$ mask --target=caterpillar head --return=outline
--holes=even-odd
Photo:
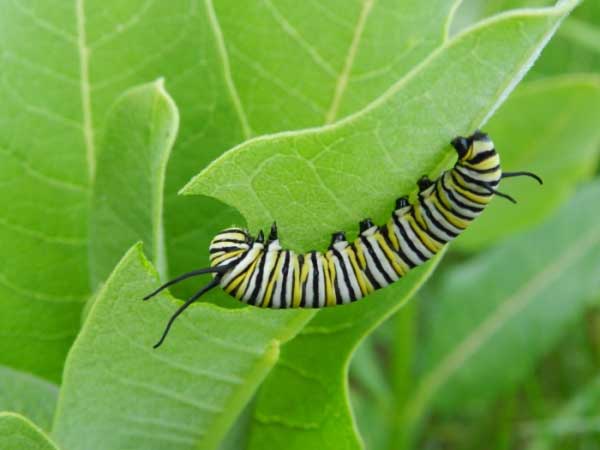
[[[495,151],[493,143],[487,134],[486,134],[478,130],[470,136],[466,137],[458,136],[451,141],[451,144],[457,152],[459,161],[467,161],[475,159],[479,155],[486,152]]]
[[[247,231],[243,229],[234,227],[226,229],[220,232],[214,237],[209,246],[210,260],[211,267],[227,265],[240,256],[250,248],[252,244],[252,240]]]

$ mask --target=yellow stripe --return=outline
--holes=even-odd
[[[211,266],[215,266],[219,264],[221,262],[229,258],[231,258],[239,255],[245,251],[244,249],[243,249],[232,252],[229,252],[219,256],[213,260],[211,260]]]
[[[400,244],[397,238],[395,231],[395,225],[394,223],[393,218],[388,221],[387,225],[388,233],[388,237],[390,240],[393,246],[395,251],[398,251],[400,248]]]
[[[359,267],[356,257],[356,255],[351,246],[343,250],[346,252],[352,265],[363,296],[365,296],[374,291],[374,289],[369,280],[363,277],[362,271]]]
[[[403,276],[406,272],[398,263],[397,259],[395,255],[392,251],[383,237],[380,233],[376,233],[375,237],[380,247],[386,255],[397,275]]]
[[[337,275],[336,268],[335,270],[334,255],[331,250],[326,253],[325,257],[327,262],[328,270],[330,278],[330,283],[333,297],[333,301],[332,305],[335,305],[337,299],[334,286],[336,281]],[[329,307],[329,301],[328,304]]]
[[[415,212],[414,216],[421,227],[421,228],[425,229],[427,228],[427,224],[424,218],[423,217],[422,208],[420,204],[416,204],[413,208]]]
[[[257,254],[249,269],[238,276],[243,278],[243,282],[238,291],[236,298],[241,299],[246,290],[252,276],[255,270],[257,264],[260,259],[262,252],[257,252]]]
[[[356,253],[357,259],[360,265],[361,269],[365,269],[367,265],[366,260],[363,253],[362,246],[362,244],[357,238],[358,244],[353,247],[356,248]]]
[[[329,266],[329,262],[327,258],[323,255],[320,256],[323,268],[323,272],[325,277],[324,279],[325,287],[326,299],[325,306],[335,306],[335,295],[331,281]]]
[[[285,252],[281,252],[278,257],[279,261],[278,261],[274,271],[271,275],[272,275],[268,285],[261,305],[263,308],[268,306],[271,302],[271,298],[273,289],[276,282],[281,276],[281,267],[286,256],[281,254]]]
[[[414,220],[413,216],[407,215],[406,218],[407,222],[411,225],[412,232],[415,233],[423,245],[431,251],[431,252],[436,253],[441,249],[441,245],[435,241],[434,241],[428,236],[426,232],[422,230]]]
[[[478,204],[483,205],[488,205],[490,198],[485,196],[481,196],[473,193],[469,191],[464,187],[455,182],[453,178],[449,176],[449,181],[452,185],[452,187],[464,197]],[[462,178],[459,172],[456,176]]]
[[[292,300],[292,307],[296,308],[299,307],[301,300],[301,293],[300,274],[300,270],[298,258],[296,255],[293,259],[294,271],[294,296]]]
[[[442,200],[445,205],[441,205],[436,195],[431,195],[430,199],[439,213],[450,223],[456,227],[462,230],[466,229],[469,224],[469,222],[456,216],[450,212],[453,209],[451,204],[447,205],[451,201],[445,197],[445,193],[440,191],[440,196],[442,199],[446,199],[446,201]]]

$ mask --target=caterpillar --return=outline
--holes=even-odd
[[[417,181],[418,193],[416,201],[410,204],[408,196],[398,197],[392,216],[384,226],[377,226],[369,218],[359,222],[359,236],[352,243],[348,242],[344,232],[339,231],[332,234],[331,244],[326,252],[311,251],[302,255],[282,248],[279,241],[277,227],[274,222],[267,240],[261,230],[255,238],[242,228],[230,228],[223,230],[214,237],[209,246],[210,267],[192,271],[167,282],[143,299],[148,300],[164,289],[185,279],[204,274],[213,274],[213,279],[178,308],[169,320],[161,337],[154,347],[162,345],[175,319],[190,305],[208,291],[219,286],[228,294],[245,303],[256,306],[275,308],[320,308],[354,302],[396,281],[413,268],[426,262],[467,228],[471,221],[480,215],[496,194],[516,204],[515,198],[496,190],[502,178],[528,176],[543,184],[541,177],[529,172],[502,172],[499,156],[490,138],[479,130],[470,136],[454,138],[451,143],[459,156],[453,168],[442,173],[434,182],[424,175]]]

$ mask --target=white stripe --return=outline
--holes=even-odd
[[[425,257],[430,258],[435,254],[429,250],[421,241],[418,236],[414,233],[410,225],[406,219],[402,218],[401,221],[408,236],[411,240],[415,246]]]
[[[407,243],[404,238],[400,233],[399,227],[394,222],[394,232],[400,244],[401,249],[403,252],[414,264],[419,265],[423,263],[421,259],[411,248]],[[403,220],[400,217],[399,220]]]
[[[262,281],[261,286],[258,292],[257,299],[259,299],[261,304],[264,297],[270,278],[271,272],[276,269],[274,267],[278,253],[278,252],[274,250],[270,250],[266,252],[266,261],[264,266],[263,277]]]
[[[363,250],[362,250],[366,260],[369,269],[373,276],[379,284],[383,287],[387,286],[389,283],[385,279],[383,275],[377,268],[369,252],[366,248],[364,243],[362,241],[358,244],[361,245]]]
[[[334,259],[333,259],[336,272],[336,282],[341,298],[343,304],[347,304],[350,303],[350,293],[346,284],[344,280],[343,274],[340,263],[340,259],[337,256],[333,255]]]
[[[383,268],[388,275],[393,281],[398,281],[399,277],[396,273],[391,265],[388,260],[383,250],[379,245],[379,244],[374,237],[369,237],[368,240],[371,245]]]
[[[429,207],[429,209],[436,220],[442,224],[446,228],[455,233],[459,234],[463,231],[456,227],[446,219],[444,215],[440,212],[438,208],[429,198],[426,202]],[[449,241],[455,238],[454,237],[450,237]]]
[[[308,261],[308,274],[306,282],[305,297],[305,306],[310,307],[313,305],[314,295],[312,279],[313,280],[313,270],[312,256],[306,254],[305,259],[305,265]]]
[[[255,260],[258,254],[262,252],[262,244],[255,244],[253,247],[235,267],[222,278],[221,283],[222,286],[226,286],[232,280],[244,270]]]
[[[350,283],[356,299],[362,298],[362,292],[355,274],[349,257],[347,251],[343,251],[341,254],[343,259],[343,263],[347,270]],[[343,272],[342,275],[342,280],[343,278]]]

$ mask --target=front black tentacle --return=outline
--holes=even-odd
[[[168,334],[172,325],[178,316],[194,302],[205,293],[210,290],[219,285],[220,280],[222,276],[217,276],[209,283],[191,297],[182,305],[176,310],[169,320],[161,337],[157,343],[152,347],[155,349],[162,345]]]

